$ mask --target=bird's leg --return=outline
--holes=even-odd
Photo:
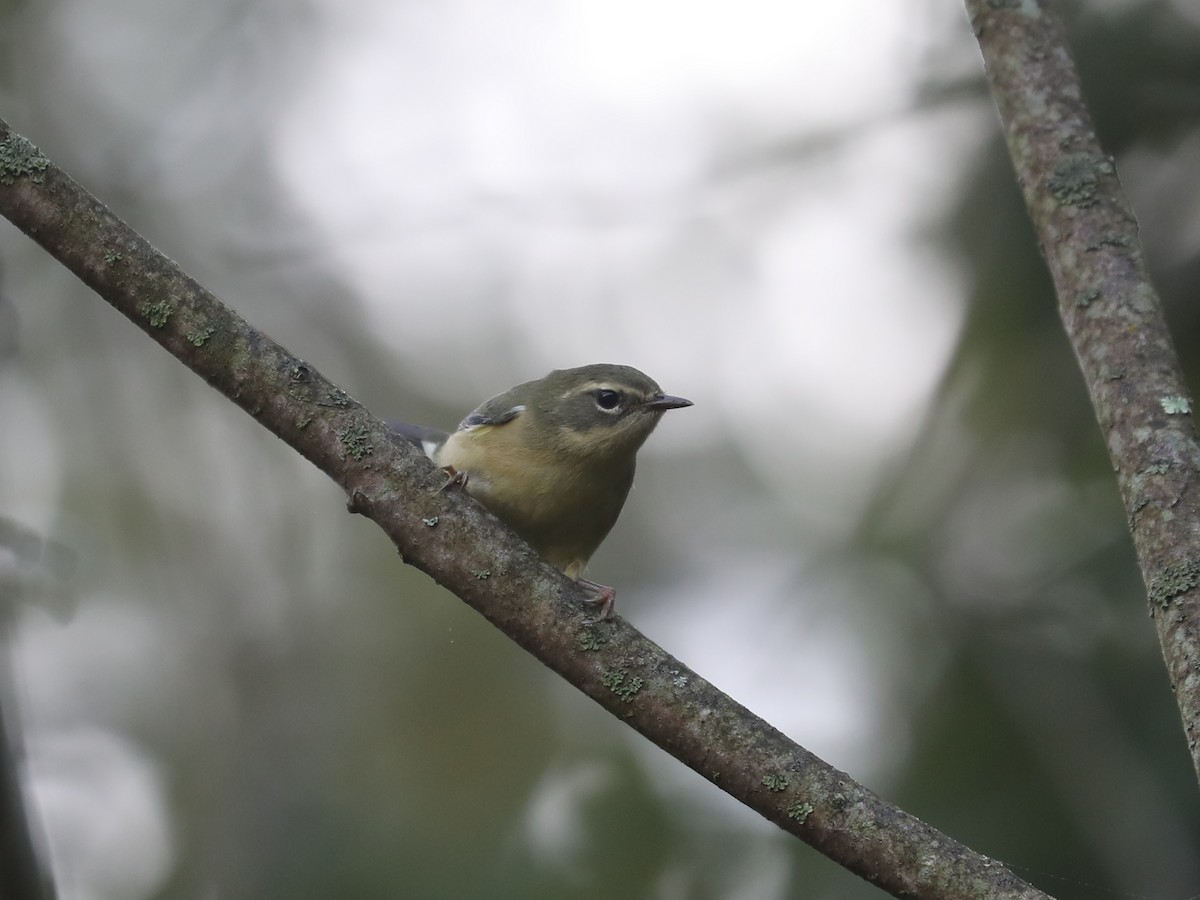
[[[587,620],[586,624],[591,624],[611,618],[615,611],[615,599],[616,593],[615,589],[583,578],[578,578],[577,583],[587,591],[591,596],[584,601],[588,606],[597,609],[597,614],[595,618]]]
[[[469,473],[457,470],[451,465],[441,467],[442,471],[446,473],[448,477],[447,481],[438,489],[437,493],[440,493],[454,486],[465,489],[468,483],[469,477]]]

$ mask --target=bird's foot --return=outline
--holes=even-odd
[[[615,589],[580,577],[576,582],[585,589],[591,596],[584,601],[586,605],[597,610],[597,615],[593,618],[585,620],[585,624],[593,624],[613,617],[615,613],[615,599],[616,593]]]
[[[469,473],[457,470],[452,466],[448,465],[440,468],[448,475],[447,481],[437,490],[438,494],[452,487],[464,488],[468,485]]]

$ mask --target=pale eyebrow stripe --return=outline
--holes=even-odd
[[[620,387],[609,382],[592,381],[568,390],[564,392],[560,395],[560,400],[573,395],[599,389],[611,390],[618,393],[624,393]]]

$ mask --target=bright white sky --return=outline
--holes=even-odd
[[[838,444],[890,446],[927,400],[960,321],[955,280],[945,260],[931,259],[904,235],[949,189],[946,130],[887,118],[908,105],[920,45],[904,36],[923,26],[921,1],[850,0],[839,4],[657,0],[586,2],[454,0],[436,4],[324,3],[319,31],[329,37],[276,145],[284,177],[339,260],[342,275],[361,290],[399,351],[463,355],[463,381],[445,384],[456,395],[534,376],[549,368],[605,359],[639,364],[669,388],[725,398],[723,415],[757,422],[788,405],[800,445],[828,426],[842,429]],[[752,147],[862,123],[876,123],[833,152],[802,160],[782,179],[752,174],[715,181],[713,170]],[[509,371],[471,371],[472,348],[482,344],[513,348]]]

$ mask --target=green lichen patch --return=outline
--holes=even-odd
[[[602,684],[626,702],[630,702],[642,688],[644,683],[640,677],[630,675],[627,669],[614,669],[606,672],[602,677]]]
[[[763,786],[771,791],[780,792],[785,790],[790,786],[790,781],[787,775],[783,773],[771,773],[763,776],[762,781]]]
[[[433,517],[422,518],[422,523],[428,527],[432,528],[437,526],[441,518],[437,516],[431,516]]]
[[[1165,567],[1150,579],[1148,589],[1148,598],[1152,606],[1167,608],[1173,598],[1194,588],[1200,581],[1200,563],[1193,561]]]
[[[4,141],[0,142],[0,183],[7,185],[14,185],[18,178],[26,178],[35,183],[43,183],[43,173],[50,163],[29,140],[18,134],[10,134]]]
[[[203,327],[197,327],[192,329],[187,332],[186,337],[188,341],[197,347],[202,347],[216,330],[213,326],[205,326]]]
[[[477,580],[486,580],[491,577],[492,573],[490,569],[476,570],[472,573]]]
[[[1085,245],[1085,250],[1089,252],[1096,252],[1106,247],[1122,248],[1130,246],[1131,241],[1128,236],[1119,234],[1113,234],[1104,236]]]
[[[364,426],[353,426],[341,434],[341,441],[352,458],[359,461],[373,454],[374,447],[370,440],[370,430]]]
[[[805,801],[798,800],[789,805],[787,809],[787,813],[788,817],[803,824],[811,814],[815,811],[813,805]]]
[[[583,631],[579,636],[577,641],[577,645],[583,652],[596,652],[600,650],[607,644],[607,640],[603,637],[595,630],[590,628]]]
[[[1061,204],[1085,208],[1096,204],[1102,167],[1098,165],[1091,155],[1084,153],[1066,154],[1055,166],[1054,173],[1047,183],[1049,189]]]
[[[1160,404],[1163,410],[1169,415],[1182,414],[1186,414],[1190,412],[1190,400],[1186,397],[1177,395],[1164,397],[1160,399]]]
[[[143,302],[137,308],[137,312],[154,328],[164,327],[170,320],[174,313],[174,309],[169,302],[164,300],[153,303]]]
[[[337,408],[347,408],[352,402],[348,394],[343,390],[339,388],[329,390],[327,404]]]

